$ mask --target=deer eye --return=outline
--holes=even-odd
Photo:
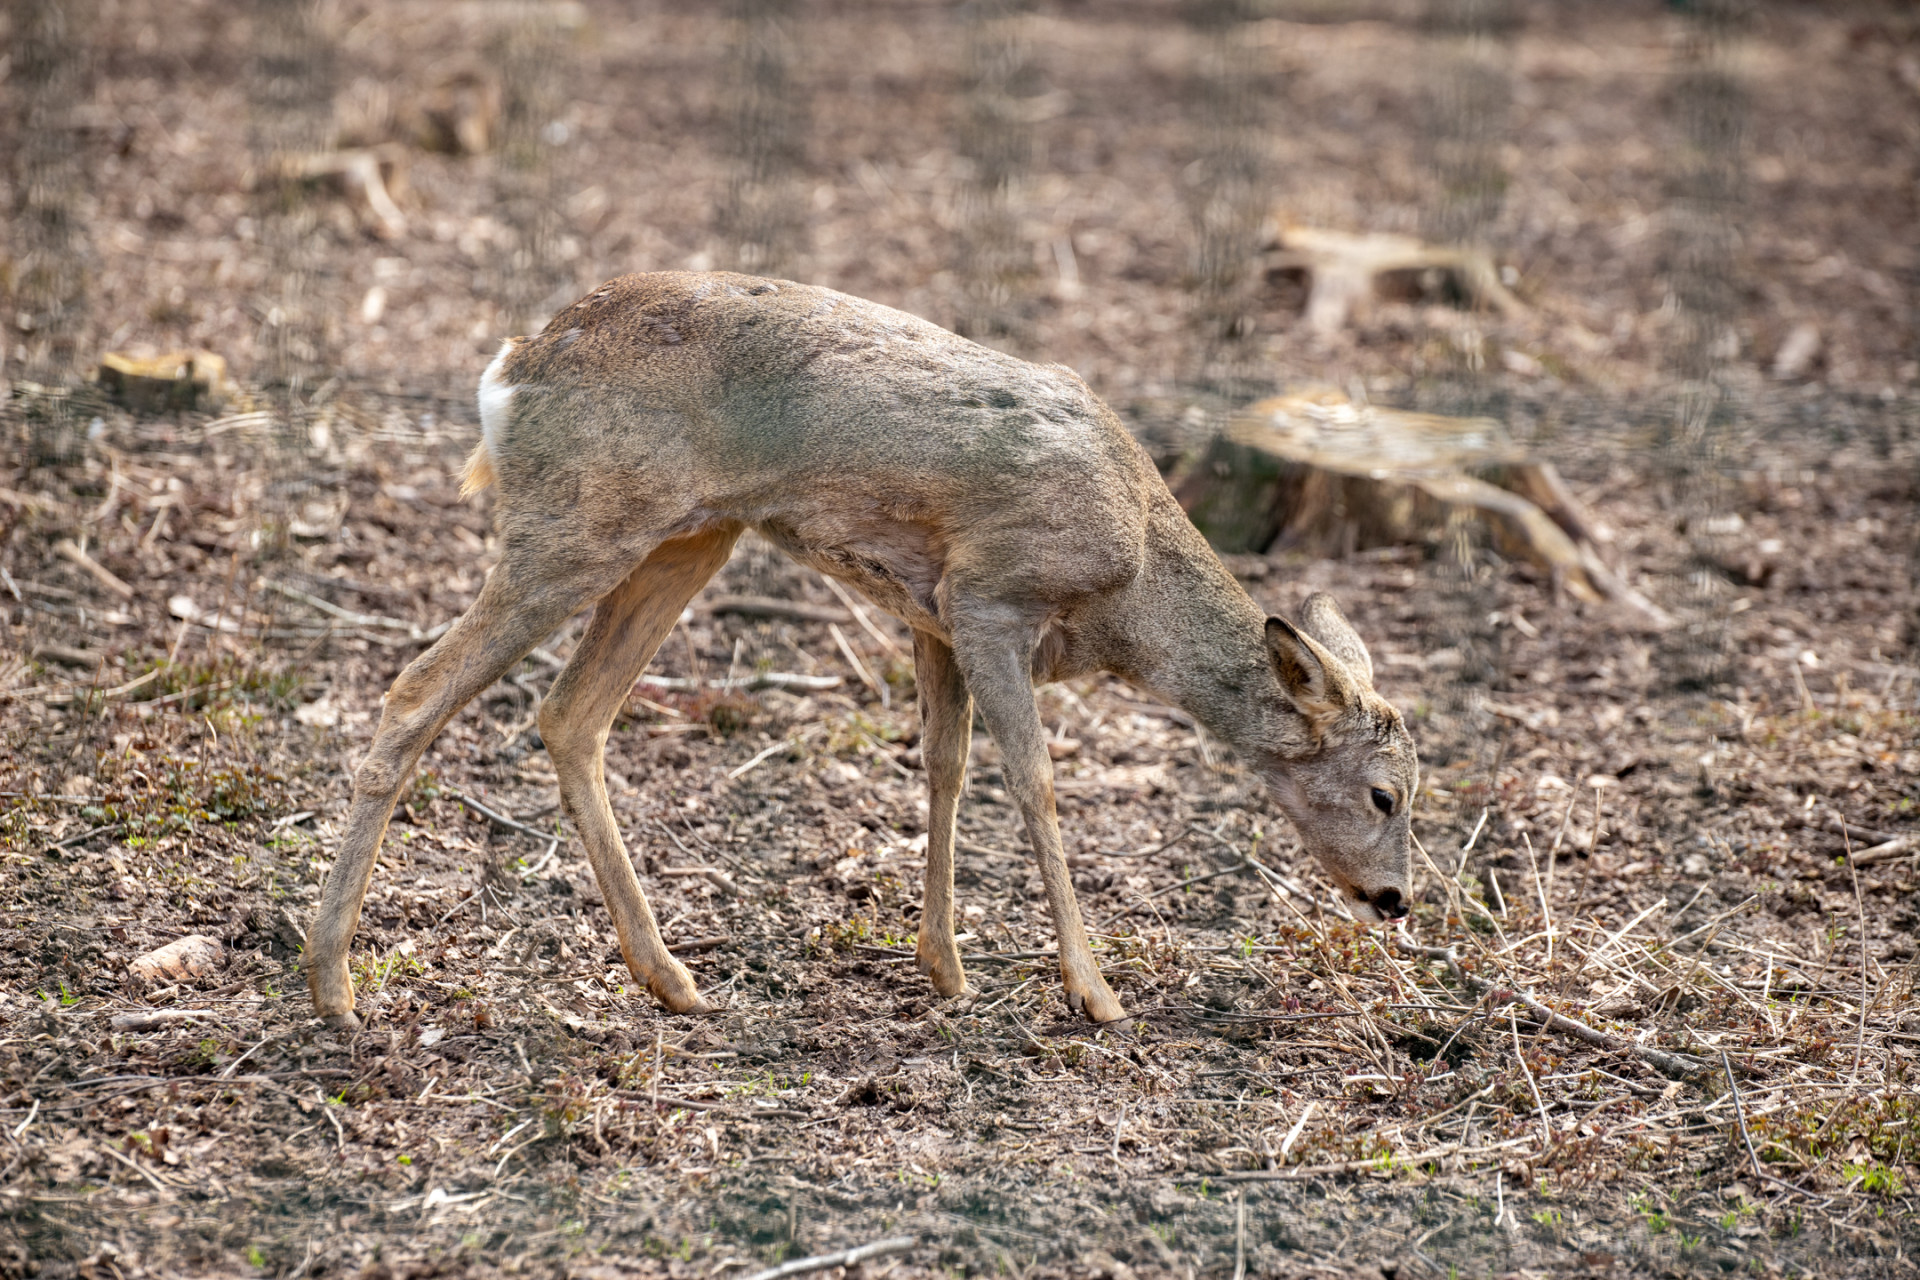
[[[1394,807],[1394,797],[1387,791],[1378,787],[1371,789],[1371,799],[1374,806],[1384,814],[1391,815]]]

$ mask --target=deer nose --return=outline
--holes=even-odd
[[[1408,908],[1398,888],[1390,887],[1378,891],[1369,898],[1370,905],[1385,919],[1399,919],[1408,915]]]

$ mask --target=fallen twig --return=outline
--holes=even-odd
[[[1179,834],[1150,849],[1135,851],[1108,850],[1102,851],[1103,856],[1129,858],[1149,857],[1169,850],[1184,842],[1196,834],[1205,834],[1188,827]]]
[[[1527,1081],[1538,1111],[1542,1133],[1542,1151],[1550,1150],[1553,1144],[1553,1132],[1544,1101],[1532,1072],[1527,1063],[1520,1039],[1516,1012],[1509,1008],[1509,1018],[1516,1058]]]
[[[738,896],[739,890],[736,884],[720,869],[709,866],[658,868],[656,874],[667,877],[701,877],[731,896]]]
[[[666,949],[670,953],[678,955],[702,952],[718,948],[731,942],[732,938],[722,935],[716,935],[691,939],[668,945]]]
[[[1135,1016],[1158,1011],[1179,1012],[1196,1016],[1204,1021],[1225,1022],[1280,1022],[1363,1017],[1366,1013],[1361,1010],[1291,1013],[1217,1011],[1191,1005],[1159,1005],[1135,1011]]]
[[[842,676],[812,676],[793,673],[768,671],[753,673],[736,677],[701,680],[691,678],[642,675],[635,684],[669,691],[696,692],[703,690],[726,691],[753,691],[766,688],[801,689],[816,691],[838,688],[845,682]]]
[[[71,847],[85,842],[95,836],[106,834],[122,829],[128,824],[124,822],[115,822],[98,827],[64,839],[47,847],[47,853]]]
[[[833,1268],[854,1266],[871,1258],[906,1252],[917,1245],[917,1237],[905,1236],[884,1239],[832,1254],[812,1256],[793,1260],[749,1276],[745,1280],[780,1280],[785,1277]]]
[[[1766,1171],[1760,1161],[1750,1135],[1747,1123],[1743,1100],[1729,1056],[1723,1049],[1720,1054],[1734,1102],[1739,1129],[1755,1175],[1759,1178],[1806,1197],[1816,1199],[1821,1197]]]
[[[1446,964],[1453,977],[1477,996],[1493,992],[1525,1007],[1550,1029],[1571,1035],[1595,1047],[1609,1051],[1630,1053],[1640,1057],[1670,1078],[1690,1079],[1706,1069],[1708,1064],[1696,1058],[1622,1040],[1559,1014],[1520,990],[1498,987],[1493,983],[1465,971],[1452,948],[1426,947],[1396,938],[1396,948],[1405,954]]]
[[[210,1018],[218,1016],[216,1011],[203,1009],[166,1009],[133,1012],[113,1015],[110,1019],[110,1027],[116,1031],[139,1032],[155,1030],[200,1018]]]
[[[1173,885],[1164,887],[1146,895],[1147,901],[1170,893],[1185,889],[1195,884],[1242,872],[1250,872],[1256,870],[1250,860],[1244,860],[1232,866],[1190,877]]]
[[[126,695],[139,689],[150,683],[162,674],[162,668],[157,667],[129,682],[106,689],[94,689],[77,686],[55,691],[38,690],[16,691],[15,696],[22,692],[28,693],[47,692],[46,702],[51,706],[70,705],[79,702],[94,701],[101,702]]]
[[[891,637],[874,624],[866,608],[841,584],[830,576],[822,575],[823,580],[850,612],[852,617],[882,648],[888,655],[899,661],[906,661],[908,657]]]
[[[1406,1155],[1392,1154],[1382,1157],[1311,1166],[1303,1165],[1280,1169],[1232,1171],[1206,1175],[1213,1181],[1233,1183],[1283,1181],[1338,1174],[1405,1168],[1448,1157],[1490,1154],[1531,1142],[1532,1137],[1509,1140],[1480,1148],[1466,1148],[1457,1143],[1450,1143],[1431,1149]]]
[[[424,630],[411,623],[389,617],[359,613],[348,610],[286,584],[270,579],[264,579],[262,584],[270,590],[315,609],[331,617],[355,626],[371,627],[404,632],[414,641],[428,643],[438,640],[452,626],[449,621]]]
[[[886,686],[869,671],[837,624],[829,624],[829,630],[838,648],[863,684],[867,685],[881,701],[883,708],[890,708],[890,700]]]
[[[484,888],[476,890],[470,895],[459,902],[435,922],[431,929],[437,929],[445,925],[450,919],[464,908],[478,899],[484,891]]]
[[[56,553],[83,569],[114,594],[123,599],[132,599],[135,594],[134,588],[90,557],[82,547],[71,539],[61,539],[55,545],[54,549]]]
[[[738,779],[767,759],[781,751],[795,749],[818,729],[819,725],[809,725],[797,733],[762,750],[734,769],[729,771],[726,776],[730,782]]]
[[[456,789],[449,789],[447,794],[457,802],[497,824],[544,841],[553,841],[557,839],[556,833],[530,827],[492,809]]]
[[[130,1158],[114,1150],[103,1143],[100,1150],[113,1159],[126,1166],[150,1184],[165,1200],[171,1200],[173,1196],[170,1188],[149,1171]]]
[[[1853,866],[1861,867],[1894,860],[1908,854],[1920,854],[1920,843],[1913,835],[1902,835],[1862,850],[1850,859]]]
[[[810,621],[837,623],[852,621],[852,614],[842,608],[756,595],[723,595],[714,597],[704,603],[704,610],[715,614],[728,613],[742,616],[781,617]]]

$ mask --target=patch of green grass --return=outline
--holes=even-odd
[[[363,956],[354,966],[353,974],[356,987],[381,986],[397,976],[418,976],[425,973],[425,967],[416,955],[396,948],[383,957],[375,956]]]
[[[1903,1172],[1884,1164],[1859,1162],[1846,1165],[1843,1170],[1843,1175],[1850,1183],[1857,1179],[1863,1191],[1888,1198],[1898,1197],[1906,1185]]]
[[[857,945],[877,945],[876,923],[866,916],[855,916],[838,924],[829,924],[822,929],[821,940],[832,950],[850,950]]]

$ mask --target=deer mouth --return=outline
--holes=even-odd
[[[1389,886],[1370,892],[1353,885],[1341,885],[1348,900],[1347,905],[1357,921],[1368,924],[1388,924],[1406,918],[1409,913],[1409,905],[1400,888]]]

